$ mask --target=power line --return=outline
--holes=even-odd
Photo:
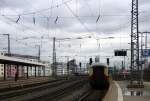
[[[13,14],[8,16],[16,16],[21,15],[19,16],[26,15],[31,15],[43,12],[56,8],[57,8],[65,4],[66,3],[68,3],[74,0],[68,0],[66,1],[65,1],[61,3],[56,5],[57,6],[52,6],[52,7],[39,10],[31,12],[23,13],[17,15]]]
[[[126,14],[101,14],[100,16],[110,16],[108,17],[112,16],[116,16],[118,17],[121,16],[119,17],[126,16],[130,16],[128,13]],[[82,16],[76,15],[77,17],[82,18],[95,18],[99,16],[99,13],[98,15],[86,15]],[[38,16],[40,15],[34,17],[38,18],[55,18],[58,16],[50,16],[52,17],[48,16]],[[59,18],[64,18],[62,19],[69,18],[76,18],[72,16],[59,16]],[[1,14],[0,15],[1,16],[15,17],[13,15]],[[18,17],[19,16],[24,16],[25,17],[24,15],[14,15]],[[29,15],[29,16],[25,16],[27,17],[32,17],[34,16]],[[36,13],[32,14],[35,15],[35,14]]]
[[[17,26],[14,26],[14,27],[18,28],[16,27],[19,26],[20,25],[24,28],[29,29],[31,29],[31,25],[30,27],[26,25],[18,23],[20,24],[17,24],[13,19],[12,21],[12,19],[5,16],[2,16],[7,19]],[[30,30],[31,32],[36,34],[39,33],[39,34],[41,33],[36,30],[32,31],[33,30]],[[35,33],[36,32],[38,33]]]
[[[80,23],[90,34],[94,35],[94,34],[90,32],[90,31],[84,24],[83,22],[82,24],[82,22],[78,17],[72,10],[68,5],[69,4],[65,3],[66,6],[72,14]]]

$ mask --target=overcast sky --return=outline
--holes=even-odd
[[[106,56],[113,56],[114,49],[126,49],[130,48],[130,40],[131,4],[131,0],[0,0],[0,34],[8,33],[10,34],[11,40],[11,52],[14,53],[34,55],[38,55],[38,49],[35,45],[41,45],[41,53],[42,59],[50,59],[49,56],[52,56],[52,38],[56,36],[56,39],[65,38],[73,38],[70,40],[57,40],[56,43],[57,56],[71,56],[71,58],[78,58],[78,61],[84,61],[86,58],[78,56],[93,56],[98,55],[102,56],[101,59],[104,63],[106,60]],[[139,0],[139,31],[150,31],[150,0]],[[0,50],[3,51],[7,51],[7,36],[0,35],[0,45],[1,43]],[[65,58],[57,58],[61,61],[66,61]],[[114,37],[116,38],[110,39],[107,37]],[[112,59],[116,62],[118,58]],[[84,39],[75,39],[81,37]],[[87,37],[91,36],[91,38]]]

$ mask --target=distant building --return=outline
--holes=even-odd
[[[52,71],[51,67],[46,67],[45,70],[45,76],[51,76],[52,75]]]
[[[71,74],[72,74],[76,73],[77,69],[77,67],[76,60],[74,59],[72,60],[71,60],[67,63],[69,67],[68,67]]]
[[[45,76],[51,76],[52,75],[52,71],[51,64],[49,62],[45,62],[46,66],[45,67]]]
[[[55,64],[57,65],[56,68],[57,66],[56,71],[56,75],[67,75],[68,73],[67,68],[67,64],[62,62],[58,63]]]
[[[100,61],[99,56],[96,56],[95,59],[95,63],[99,63]]]
[[[1,56],[5,56],[6,54],[7,53],[4,52],[0,53]]]
[[[46,65],[45,66],[44,68],[41,66],[36,66],[38,67],[32,66],[28,66],[28,73],[27,70],[27,66],[23,66],[19,65],[18,70],[18,74],[19,78],[26,78],[27,76],[27,72],[28,74],[28,76],[31,77],[35,77],[35,75],[38,76],[49,76],[53,73],[52,72],[50,64],[51,63],[45,62],[42,63]],[[7,64],[5,66],[6,67],[5,71],[6,69],[5,74],[6,78],[14,78],[17,71],[17,65]],[[10,56],[14,58],[19,58],[23,60],[26,60],[34,62],[39,62],[38,58],[39,60],[39,58],[35,56],[23,55],[16,54],[12,54],[10,55],[8,56]],[[4,64],[0,64],[0,79],[4,79],[4,68]],[[7,56],[9,55],[6,53],[0,53],[0,56]],[[35,72],[36,69],[36,74]]]

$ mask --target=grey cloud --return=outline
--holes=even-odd
[[[1,8],[5,8],[3,9],[8,8],[15,10],[19,9],[22,10],[25,8],[28,8],[30,6],[24,1],[26,0],[0,0],[0,2]]]

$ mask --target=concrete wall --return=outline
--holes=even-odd
[[[4,65],[2,64],[0,64],[0,79],[3,79],[4,75]]]
[[[51,76],[52,75],[52,71],[50,65],[49,67],[47,66],[48,67],[36,66],[36,74],[37,78],[39,76]],[[15,65],[10,65],[6,64],[6,78],[14,78],[17,71],[17,66]],[[17,76],[25,78],[27,77],[27,66],[20,66],[22,65],[18,66],[18,70],[19,70],[18,74],[20,74]],[[35,66],[29,66],[28,69],[28,76],[31,77],[35,77]],[[0,80],[3,80],[4,78],[4,64],[0,64]]]
[[[15,75],[17,71],[17,66],[15,65],[6,65],[6,72],[7,78],[15,77]],[[18,72],[19,70],[18,75],[20,77],[24,77],[24,66],[18,66]]]
[[[16,71],[17,66],[15,65],[7,65],[6,63],[6,77],[9,77],[7,78],[11,77],[15,77],[15,74],[17,70]]]

